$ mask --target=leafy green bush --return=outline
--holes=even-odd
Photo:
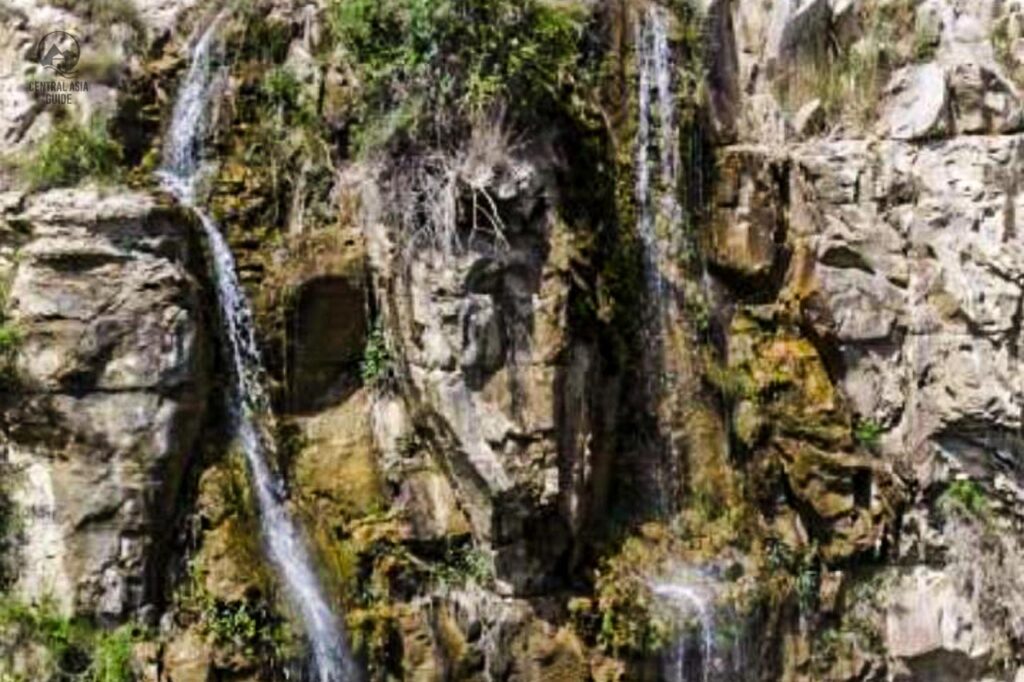
[[[79,680],[83,682],[129,682],[133,681],[132,662],[134,644],[146,637],[146,632],[131,624],[109,631],[98,628],[86,620],[67,618],[60,613],[53,601],[47,599],[31,605],[6,596],[0,600],[0,633],[26,650],[40,646],[45,652],[49,667],[61,674],[53,679]]]
[[[26,169],[28,177],[33,186],[38,189],[73,186],[86,179],[110,181],[118,177],[122,156],[122,148],[117,142],[111,139],[103,123],[95,120],[88,125],[80,125],[66,122],[58,125],[41,144],[35,155],[29,162]]]
[[[489,112],[494,106],[516,107],[516,113],[539,113],[560,101],[561,88],[570,81],[582,32],[581,17],[571,5],[559,6],[536,0],[334,0],[328,11],[329,27],[337,45],[346,51],[367,89],[362,117],[362,140],[381,139],[372,129],[381,123],[395,129],[393,112],[400,111],[401,128],[414,135],[432,125],[435,133],[451,132],[475,115]]]
[[[133,649],[135,644],[141,637],[139,631],[130,626],[123,626],[117,630],[99,634],[94,644],[92,665],[90,671],[90,682],[131,682],[134,678],[132,670]]]

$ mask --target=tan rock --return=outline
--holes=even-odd
[[[213,657],[212,650],[203,636],[194,629],[190,629],[170,641],[166,648],[163,659],[165,673],[163,682],[210,682],[214,679],[212,665]]]

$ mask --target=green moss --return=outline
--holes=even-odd
[[[104,123],[94,119],[89,125],[82,125],[66,122],[57,125],[39,145],[34,155],[25,163],[25,173],[35,189],[73,186],[87,179],[110,183],[119,177],[122,154],[121,146],[111,139]]]

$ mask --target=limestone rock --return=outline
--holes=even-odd
[[[897,586],[893,588],[886,614],[886,645],[888,653],[898,662],[895,679],[904,680],[928,679],[937,682],[951,682],[975,678],[983,669],[990,652],[990,637],[973,606],[945,575],[918,567],[902,578]]]
[[[786,226],[783,199],[787,180],[785,163],[779,163],[759,150],[747,149],[733,149],[720,161],[711,231],[711,257],[714,264],[747,281],[762,283],[769,277],[781,256]]]
[[[23,473],[14,497],[25,510],[24,572],[17,591],[29,598],[51,593],[66,610],[117,618],[152,600],[152,578],[162,570],[161,548],[179,486],[205,412],[207,336],[203,326],[196,277],[197,255],[191,247],[194,224],[190,215],[163,207],[149,195],[124,191],[59,190],[32,197],[17,218],[29,226],[30,238],[21,251],[9,299],[9,313],[24,332],[17,374],[23,401],[4,410],[3,417],[11,464]]]
[[[559,474],[557,459],[561,441],[585,446],[588,423],[583,413],[588,409],[583,393],[590,380],[590,354],[585,346],[574,347],[567,328],[571,235],[566,226],[557,222],[544,202],[550,178],[544,157],[514,157],[498,146],[493,150],[468,151],[465,164],[472,183],[480,183],[502,202],[503,219],[512,243],[494,248],[481,240],[449,253],[430,245],[421,245],[412,258],[404,252],[408,237],[379,224],[371,227],[369,248],[377,290],[391,292],[383,303],[391,341],[400,351],[408,413],[434,436],[431,449],[443,458],[443,470],[454,473],[452,486],[477,538],[496,547],[500,578],[509,581],[509,589],[528,590],[544,579],[549,562],[565,548],[569,520],[563,514],[584,482],[568,481]],[[531,523],[547,523],[545,543],[529,542],[527,529]],[[585,451],[566,455],[585,472]]]
[[[889,137],[900,140],[918,140],[945,134],[949,129],[949,95],[945,70],[933,63],[905,68],[895,73],[886,90],[887,102],[882,124]]]
[[[370,513],[383,503],[382,483],[376,459],[370,423],[370,396],[368,391],[362,390],[355,393],[342,403],[312,416],[296,421],[300,431],[299,451],[293,465],[295,482],[298,495],[309,507],[310,513],[319,518],[336,522]]]
[[[181,636],[172,640],[164,654],[163,661],[165,672],[165,678],[167,682],[209,682],[214,679],[213,666],[213,654],[203,635],[194,630],[189,630]]]

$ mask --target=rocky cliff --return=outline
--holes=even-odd
[[[1018,165],[1024,140],[1024,7],[1000,0],[728,0],[653,2],[270,0],[231,6],[219,28],[203,202],[228,238],[253,310],[275,415],[267,420],[288,510],[302,527],[367,680],[679,680],[1021,682],[1024,671],[1020,346],[1024,254],[1018,253]],[[257,506],[224,403],[230,368],[198,218],[161,191],[153,176],[190,49],[220,9],[213,2],[35,1],[0,6],[3,158],[0,174],[0,468],[0,680],[311,680],[305,636],[264,553]],[[75,33],[82,55],[75,78],[89,85],[67,105],[48,102],[30,82],[54,78],[26,57],[50,29]]]

